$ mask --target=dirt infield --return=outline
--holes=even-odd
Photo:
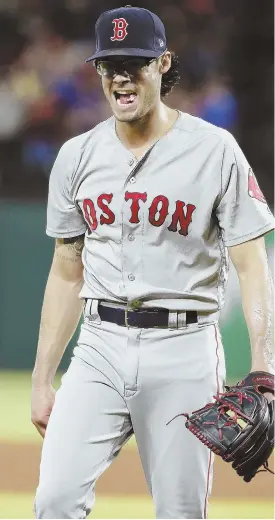
[[[26,444],[1,444],[0,446],[0,459],[1,463],[0,482],[0,492],[33,492],[37,486],[41,446]],[[148,494],[148,490],[144,477],[141,465],[136,450],[124,449],[111,466],[98,481],[97,488],[98,493],[122,495],[128,494],[135,495],[141,495]],[[236,474],[229,465],[222,461],[220,458],[216,457],[213,490],[212,496],[218,498],[224,497],[244,499],[248,497],[256,499],[266,499],[273,500],[274,478],[271,474],[260,474],[249,484],[244,483]],[[273,459],[271,465],[273,468]]]

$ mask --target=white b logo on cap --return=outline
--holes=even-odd
[[[110,38],[112,42],[113,41],[120,41],[124,40],[128,33],[126,29],[129,24],[127,22],[124,18],[119,18],[115,19],[111,22],[114,24],[114,28],[113,29],[114,33],[113,37]]]

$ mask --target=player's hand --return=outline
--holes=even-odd
[[[55,400],[55,395],[56,393],[52,386],[41,387],[33,386],[32,390],[31,401],[31,418],[32,422],[37,429],[41,436],[44,438],[47,426],[49,419]]]
[[[270,367],[266,364],[254,364],[251,369],[251,372],[258,371],[262,371],[268,373],[274,373],[270,371]],[[274,394],[271,392],[266,392],[268,391],[262,393],[265,396],[269,403],[275,399]]]
[[[273,401],[275,399],[273,394],[270,392],[264,392],[264,395],[268,401],[269,402]]]

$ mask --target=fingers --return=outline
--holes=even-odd
[[[41,390],[41,388],[33,387],[32,391],[31,402],[31,420],[33,424],[41,436],[44,439],[46,431],[49,418],[51,414],[55,399],[55,392],[53,388],[46,387]]]
[[[35,427],[40,435],[41,435],[43,439],[45,436],[48,420],[50,418],[47,418],[47,420],[40,420],[32,419],[32,422]]]
[[[46,426],[45,426],[34,424],[34,425],[36,428],[38,432],[41,436],[43,439],[45,436],[46,430]]]
[[[264,396],[265,396],[269,403],[274,400],[274,396],[273,393],[269,392],[264,392]]]

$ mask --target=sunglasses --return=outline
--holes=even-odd
[[[152,58],[138,57],[122,61],[117,61],[101,60],[103,61],[95,60],[95,66],[97,71],[99,75],[104,77],[111,78],[116,74],[122,73],[126,73],[131,76],[136,75],[144,68],[157,59],[158,58]]]

